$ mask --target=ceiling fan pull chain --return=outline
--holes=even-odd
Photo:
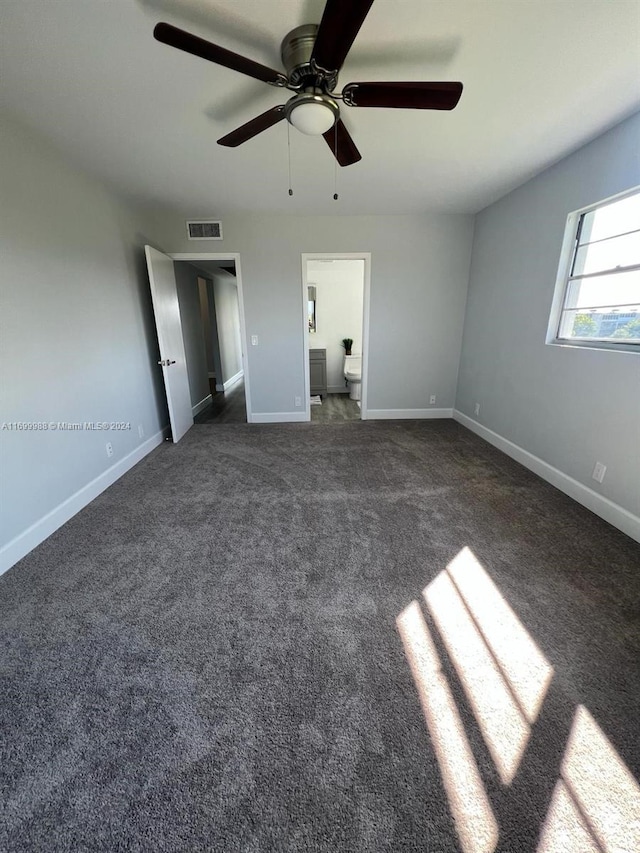
[[[288,154],[288,170],[289,186],[288,193],[290,197],[293,196],[292,182],[291,175],[291,157],[290,134],[290,125],[287,121],[287,132]]]
[[[337,182],[337,148],[338,150],[337,134],[338,122],[336,118],[334,125],[334,193],[333,197],[334,201],[338,201]]]

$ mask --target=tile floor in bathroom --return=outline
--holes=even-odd
[[[357,402],[350,399],[349,395],[345,393],[340,393],[336,394],[328,394],[323,396],[321,405],[311,405],[311,421],[319,423],[337,421],[348,421],[360,419],[360,409]]]

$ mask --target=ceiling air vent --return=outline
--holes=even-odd
[[[188,239],[193,240],[223,240],[221,220],[193,220],[187,222],[187,227]]]

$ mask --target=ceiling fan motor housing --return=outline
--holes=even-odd
[[[287,73],[290,87],[301,90],[318,89],[325,92],[333,91],[337,84],[337,71],[320,69],[311,60],[312,53],[318,32],[318,26],[314,24],[306,24],[298,27],[287,34],[281,43],[281,59]]]

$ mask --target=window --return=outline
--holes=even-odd
[[[561,301],[557,296],[550,326],[548,342],[555,343],[632,350],[640,349],[640,189],[569,215],[557,292],[562,294]]]

